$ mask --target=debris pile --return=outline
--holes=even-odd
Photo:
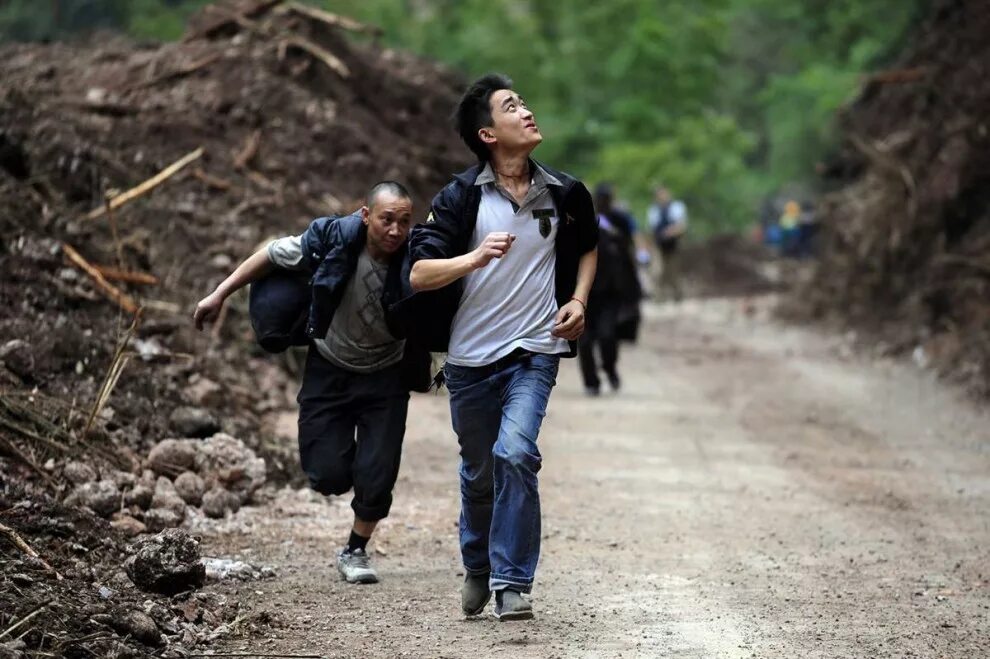
[[[271,622],[243,619],[236,604],[221,594],[198,589],[217,567],[201,558],[197,541],[180,529],[170,529],[131,546],[102,519],[83,509],[33,501],[21,492],[0,491],[0,506],[6,511],[0,526],[0,543],[9,544],[16,550],[11,554],[4,546],[4,568],[0,574],[0,630],[9,632],[0,641],[0,657],[60,656],[138,657],[143,656],[183,656],[178,649],[208,648],[211,642],[242,624],[259,628]],[[234,578],[260,578],[271,575],[270,571],[242,569]]]
[[[797,293],[790,312],[837,318],[878,337],[891,353],[913,353],[916,361],[973,387],[978,393],[990,394],[990,217],[990,88],[984,83],[990,73],[990,6],[980,0],[938,0],[897,69],[870,76],[858,100],[843,115],[844,148],[827,169],[835,190],[824,198],[820,210],[823,233],[821,262],[810,284]]]
[[[223,517],[252,502],[263,484],[300,479],[296,447],[275,436],[273,419],[293,408],[300,357],[291,351],[275,360],[256,349],[246,315],[246,295],[233,297],[210,332],[197,333],[190,324],[192,306],[269,237],[302,232],[316,216],[353,211],[370,185],[384,178],[404,182],[422,215],[430,197],[471,158],[447,123],[462,82],[441,66],[378,46],[376,29],[330,13],[279,0],[230,0],[207,7],[193,20],[182,42],[153,46],[106,34],[87,43],[0,45],[0,353],[0,525],[0,605],[0,631],[19,624],[6,641],[22,643],[24,652],[76,656],[138,656],[148,648],[198,642],[231,626],[237,609],[197,599],[215,597],[203,591],[169,596],[140,593],[122,571],[127,538],[188,525],[195,516]],[[218,566],[215,574],[255,574],[243,566]]]

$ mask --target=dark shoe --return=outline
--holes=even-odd
[[[608,377],[611,388],[613,392],[618,392],[621,388],[621,380],[617,374],[609,374]]]
[[[467,575],[461,589],[462,601],[462,610],[466,616],[476,616],[481,614],[490,600],[491,594],[489,587],[489,573],[477,575]]]
[[[504,621],[525,620],[534,618],[532,606],[519,592],[512,590],[507,589],[496,592],[496,600],[495,615],[499,620]]]
[[[587,396],[592,397],[597,397],[600,395],[600,391],[599,387],[585,387],[585,392]]]

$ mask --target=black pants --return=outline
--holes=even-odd
[[[618,305],[611,300],[597,303],[589,303],[586,318],[586,328],[584,334],[579,341],[579,360],[585,387],[592,389],[598,389],[601,383],[598,374],[598,365],[595,354],[596,344],[601,357],[601,368],[611,381],[617,381],[618,340],[616,331],[618,318]]]
[[[400,381],[400,368],[398,364],[370,374],[358,374],[344,370],[330,363],[312,346],[309,351],[298,401],[300,407],[298,429],[301,465],[313,489],[325,495],[341,495],[354,488],[352,507],[358,518],[365,521],[377,521],[387,516],[392,502],[392,490],[398,474],[408,406],[409,394]]]

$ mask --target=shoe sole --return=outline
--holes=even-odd
[[[502,613],[495,612],[495,617],[500,621],[517,621],[533,619],[534,615],[533,610],[527,611],[518,611]]]
[[[368,575],[361,577],[353,578],[349,578],[345,575],[341,573],[340,575],[343,580],[348,583],[354,584],[365,585],[378,583],[378,578],[372,575]]]

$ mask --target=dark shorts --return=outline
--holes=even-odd
[[[301,390],[297,399],[300,407],[298,429],[301,465],[314,490],[326,495],[341,495],[354,488],[352,505],[357,517],[365,521],[377,521],[387,516],[392,502],[392,490],[398,474],[407,414],[409,395],[401,381],[399,364],[368,374],[353,373],[333,365],[311,347],[308,354]]]

